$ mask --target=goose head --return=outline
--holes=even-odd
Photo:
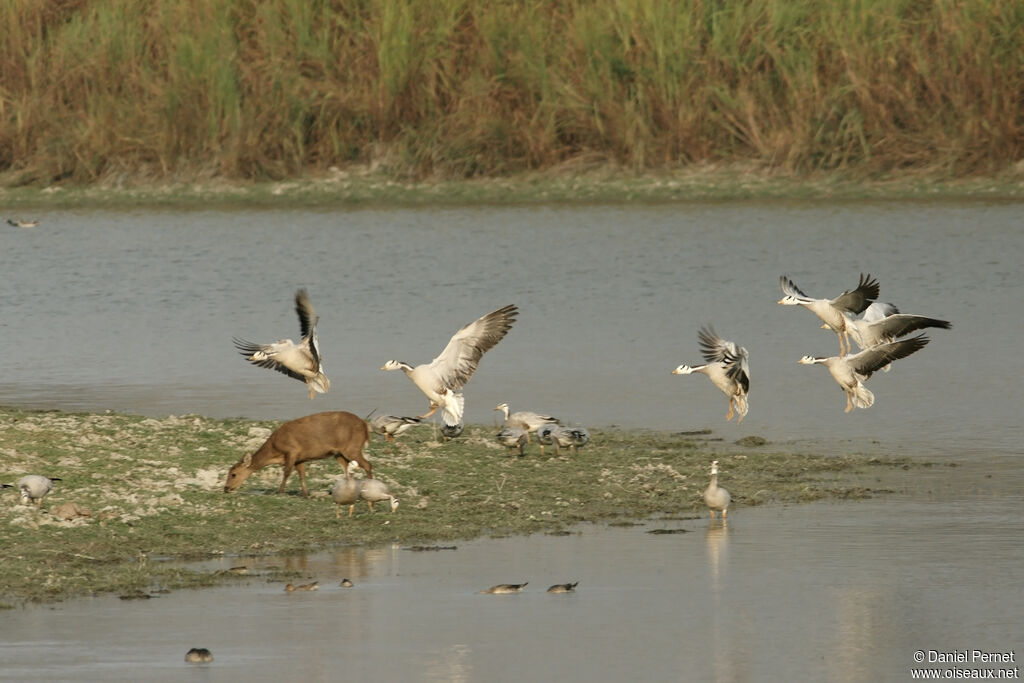
[[[388,360],[380,369],[384,371],[390,371],[404,369],[412,369],[408,364],[401,361],[393,360]]]
[[[797,362],[800,364],[810,365],[823,363],[828,359],[824,358],[821,358],[805,355]]]
[[[686,364],[682,364],[672,371],[672,374],[681,375],[693,374],[693,368]]]

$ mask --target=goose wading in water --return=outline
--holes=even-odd
[[[710,325],[699,330],[698,334],[699,344],[706,364],[697,366],[679,365],[672,374],[683,375],[697,372],[706,375],[729,399],[729,408],[726,418],[728,422],[737,413],[739,424],[748,411],[748,395],[750,387],[750,373],[748,355],[746,349],[719,337]]]
[[[299,289],[295,296],[295,305],[300,324],[301,339],[297,345],[290,339],[283,339],[270,344],[257,344],[238,338],[233,339],[235,346],[245,358],[255,365],[277,371],[308,384],[310,400],[314,398],[314,392],[327,394],[331,383],[324,373],[316,331],[316,326],[319,319],[305,289]]]
[[[383,435],[386,441],[394,441],[396,437],[415,426],[419,425],[423,423],[423,418],[415,417],[403,417],[391,415],[381,415],[373,418],[370,422],[371,431]]]
[[[827,328],[835,332],[840,340],[840,357],[850,352],[847,324],[843,312],[857,315],[862,314],[879,295],[879,283],[869,275],[861,274],[858,287],[853,290],[848,290],[833,299],[817,299],[808,296],[796,286],[794,282],[786,276],[780,276],[780,283],[784,296],[777,302],[782,305],[803,306],[819,317]]]
[[[723,520],[727,517],[727,509],[731,501],[731,497],[728,491],[718,485],[718,460],[712,462],[710,474],[711,476],[709,484],[704,493],[704,500],[709,509],[711,518],[715,519],[715,512],[719,511]]]
[[[413,366],[405,362],[394,360],[387,361],[381,369],[386,371],[402,370],[430,400],[430,410],[419,418],[429,418],[441,407],[444,424],[453,426],[461,423],[464,410],[464,397],[459,391],[469,380],[475,372],[484,353],[494,347],[507,333],[515,321],[518,310],[515,305],[509,305],[492,312],[464,326],[455,334],[437,357],[429,363]]]
[[[527,443],[530,442],[529,434],[538,430],[542,425],[559,422],[558,418],[552,416],[529,411],[517,411],[511,414],[508,403],[500,403],[493,409],[503,413],[506,426],[523,428],[527,434]]]
[[[820,357],[804,356],[797,362],[807,365],[821,364],[825,366],[846,394],[846,405],[845,412],[850,412],[853,407],[865,409],[871,407],[874,402],[874,394],[863,384],[873,373],[894,361],[910,355],[921,349],[930,342],[924,334],[909,338],[887,343],[846,356]]]
[[[20,478],[14,485],[6,484],[0,485],[0,488],[11,488],[18,487],[22,503],[27,504],[30,502],[34,502],[37,508],[41,506],[42,499],[53,489],[54,482],[63,481],[59,478],[51,478],[39,475],[27,475]]]

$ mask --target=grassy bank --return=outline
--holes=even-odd
[[[1024,5],[1014,0],[915,1],[857,0],[823,3],[806,0],[672,2],[668,0],[532,3],[441,0],[426,3],[293,0],[207,2],[203,0],[76,2],[0,0],[0,180],[4,185],[155,181],[171,178],[281,179],[359,162],[396,179],[495,176],[574,163],[613,163],[635,171],[708,162],[746,162],[793,172],[840,169],[863,176],[912,168],[928,168],[941,178],[1002,171],[1024,156],[1024,37]]]
[[[126,594],[214,583],[224,576],[187,570],[156,558],[195,559],[295,552],[342,544],[424,544],[483,536],[558,531],[579,522],[665,516],[670,518],[705,514],[701,497],[711,459],[719,459],[736,508],[767,503],[809,501],[826,497],[855,498],[872,494],[850,475],[903,466],[899,462],[856,455],[838,458],[778,451],[769,444],[730,444],[709,435],[596,431],[592,444],[576,455],[541,456],[534,445],[523,459],[508,455],[492,438],[493,428],[473,427],[453,443],[438,443],[429,427],[421,427],[396,444],[385,444],[375,437],[369,454],[377,476],[387,482],[402,504],[394,514],[359,507],[354,517],[337,520],[327,491],[342,470],[333,460],[310,465],[310,499],[301,499],[295,478],[285,495],[265,495],[276,491],[282,469],[273,467],[253,475],[236,495],[221,492],[226,471],[242,454],[259,446],[276,423],[241,420],[212,420],[195,416],[155,418],[112,414],[96,415],[0,410],[0,482],[12,483],[26,472],[63,478],[38,510],[21,504],[15,490],[0,491],[0,546],[5,547],[4,572],[0,573],[0,606],[110,592]],[[61,521],[57,509],[70,502],[88,510],[90,516]]]

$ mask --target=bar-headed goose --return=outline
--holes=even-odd
[[[508,403],[501,403],[496,406],[494,410],[503,412],[504,420],[506,426],[520,427],[527,432],[527,443],[530,439],[529,434],[538,430],[542,425],[550,423],[558,423],[559,419],[549,415],[528,411],[517,411],[511,414]]]
[[[709,484],[704,493],[704,500],[709,509],[711,518],[715,519],[715,512],[719,511],[723,520],[727,517],[727,509],[731,500],[731,495],[726,489],[718,486],[718,459],[712,462],[710,474],[711,476]]]
[[[522,591],[529,582],[525,582],[520,584],[499,584],[478,592],[481,594],[509,594],[518,593]]]
[[[290,339],[283,339],[270,344],[257,344],[238,338],[232,339],[239,352],[255,365],[277,371],[304,382],[308,385],[310,399],[314,398],[314,392],[325,393],[330,389],[330,382],[324,373],[316,332],[317,316],[305,289],[298,289],[295,298],[296,311],[300,322],[301,339],[297,345]]]
[[[7,223],[12,226],[16,227],[25,228],[36,228],[39,224],[39,220],[13,219],[7,219]]]
[[[780,283],[784,296],[777,303],[784,305],[802,305],[819,317],[827,327],[835,332],[839,339],[841,356],[849,352],[848,328],[843,312],[859,315],[879,296],[879,283],[869,275],[861,274],[858,287],[853,290],[848,290],[833,299],[818,299],[809,297],[795,285],[793,281],[786,276],[780,276]]]
[[[544,445],[555,445],[556,455],[560,453],[560,448],[568,448],[573,453],[589,443],[591,437],[588,430],[582,427],[573,427],[550,424],[545,424],[537,432],[542,454]]]
[[[923,334],[911,338],[887,343],[848,356],[819,357],[805,356],[797,362],[808,365],[823,364],[844,390],[847,399],[845,412],[850,412],[853,407],[865,409],[873,405],[875,395],[863,384],[874,372],[894,361],[910,355],[921,349],[929,343],[929,339]]]
[[[331,491],[331,497],[335,504],[336,518],[340,518],[340,507],[345,505],[349,506],[349,516],[351,517],[354,511],[355,503],[359,500],[360,494],[360,482],[353,477],[353,473],[358,464],[355,460],[348,462],[345,471],[345,478],[336,482]]]
[[[373,503],[385,501],[389,502],[391,512],[395,511],[399,505],[398,499],[391,495],[386,484],[379,479],[369,478],[358,480],[359,488],[359,498],[366,501],[371,512],[374,510]]]
[[[423,423],[423,419],[418,417],[405,417],[390,415],[381,415],[373,418],[370,422],[371,431],[383,435],[386,441],[394,441],[396,436],[400,435],[413,427]]]
[[[953,325],[948,321],[917,315],[900,313],[894,304],[875,302],[859,318],[844,312],[848,333],[860,349],[869,349],[895,340],[912,332],[928,328],[950,329]]]
[[[748,412],[747,396],[750,388],[750,379],[749,358],[746,349],[719,337],[711,326],[700,329],[698,335],[700,348],[707,363],[699,366],[679,365],[672,374],[686,375],[694,372],[704,374],[729,398],[729,409],[726,417],[727,421],[732,419],[734,414],[738,414],[738,424]]]
[[[510,453],[517,451],[520,457],[524,455],[524,448],[527,441],[527,432],[523,428],[516,426],[508,426],[499,431],[496,435],[497,440],[508,449]]]
[[[382,366],[382,370],[402,370],[430,400],[430,410],[420,418],[431,417],[440,407],[445,425],[456,425],[461,422],[464,410],[464,397],[459,391],[469,380],[475,372],[484,353],[494,347],[508,332],[515,320],[518,310],[515,305],[509,305],[492,312],[461,328],[450,340],[439,356],[428,364],[422,364],[414,367],[405,362],[390,359]]]
[[[51,478],[39,475],[27,475],[20,478],[14,485],[8,484],[1,484],[0,488],[12,488],[17,487],[20,493],[20,497],[23,504],[34,502],[38,508],[41,506],[42,499],[53,489],[54,482],[63,481],[59,478]]]

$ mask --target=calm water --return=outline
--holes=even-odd
[[[629,529],[587,525],[568,537],[535,536],[459,543],[456,551],[416,552],[400,548],[344,549],[308,556],[248,562],[254,573],[267,564],[286,566],[322,583],[318,592],[286,594],[279,583],[255,576],[235,588],[179,592],[147,601],[124,602],[113,598],[74,601],[53,607],[0,612],[0,679],[71,681],[185,680],[586,681],[908,681],[915,650],[978,649],[1021,653],[1024,629],[1022,479],[1020,468],[1001,457],[988,464],[966,463],[950,478],[947,466],[898,474],[886,482],[897,494],[857,503],[735,509],[727,526],[701,519],[650,522]],[[495,583],[530,581],[522,594],[494,596],[475,593]],[[184,652],[196,645],[213,650],[215,663],[200,667],[183,663]],[[575,594],[546,595],[549,584],[580,581]],[[687,533],[654,536],[653,529],[685,529]],[[347,590],[337,585],[346,576],[356,583]]]
[[[43,212],[41,228],[0,230],[0,249],[5,295],[0,303],[0,332],[7,341],[0,359],[0,404],[82,410],[113,410],[159,415],[188,413],[285,419],[324,409],[420,414],[427,401],[404,376],[378,371],[390,357],[417,363],[433,359],[458,327],[508,302],[520,305],[521,317],[507,338],[487,355],[466,390],[468,421],[492,422],[496,403],[549,412],[578,424],[679,429],[714,427],[730,437],[758,434],[776,441],[851,440],[947,451],[1018,453],[1024,355],[1013,351],[1024,330],[1022,322],[1024,239],[1021,203],[774,203],[688,205],[255,211]],[[843,415],[844,396],[824,368],[797,365],[802,354],[834,355],[839,343],[806,310],[777,306],[779,274],[788,273],[811,296],[832,296],[855,285],[861,271],[880,278],[882,299],[911,312],[952,320],[954,330],[934,332],[931,346],[869,382],[878,399],[873,409]],[[244,363],[231,344],[232,335],[263,342],[299,334],[291,297],[297,287],[307,287],[321,316],[320,338],[333,392],[310,403],[300,383]],[[725,423],[726,400],[704,377],[670,375],[678,363],[700,361],[695,331],[706,322],[750,349],[753,379],[750,414],[740,427]]]

